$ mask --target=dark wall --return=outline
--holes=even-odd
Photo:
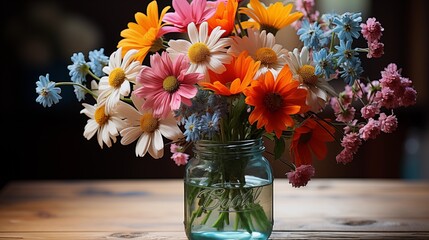
[[[6,75],[3,79],[2,110],[2,124],[4,131],[1,177],[3,182],[10,179],[97,178],[135,178],[182,177],[183,167],[177,167],[172,160],[154,160],[150,158],[135,157],[134,145],[124,146],[117,142],[112,148],[101,149],[95,138],[88,141],[82,136],[87,117],[79,113],[83,107],[75,98],[72,88],[63,88],[61,101],[50,108],[45,108],[36,102],[35,83],[40,75],[50,74],[50,79],[54,81],[69,81],[67,66],[71,63],[70,56],[75,52],[81,51],[87,56],[89,50],[104,48],[106,56],[116,49],[116,45],[121,38],[120,31],[126,28],[128,22],[134,21],[134,14],[139,11],[146,12],[147,1],[123,0],[119,2],[105,1],[46,1],[39,0],[35,1],[9,1],[7,8],[2,8],[4,18],[2,30],[5,54],[2,62],[6,62],[8,66],[3,68]],[[160,8],[164,5],[163,1],[159,1]]]
[[[147,0],[95,1],[76,0],[72,1],[19,1],[8,1],[6,6],[2,8],[3,61],[7,63],[2,69],[2,115],[3,138],[1,164],[1,183],[15,179],[87,179],[112,178],[173,178],[182,177],[184,167],[178,167],[168,158],[157,160],[135,157],[133,144],[129,146],[123,146],[118,143],[111,148],[101,149],[95,139],[87,140],[82,136],[87,117],[79,113],[82,108],[81,104],[77,101],[71,88],[63,88],[62,101],[50,108],[44,108],[36,102],[35,83],[40,75],[50,74],[51,81],[69,80],[67,67],[72,53],[80,51],[87,55],[89,50],[104,48],[107,55],[114,51],[117,43],[121,38],[119,34],[121,30],[125,29],[128,22],[134,21],[134,14],[138,11],[146,12]],[[328,160],[316,163],[320,177],[401,177],[403,146],[409,129],[414,128],[423,131],[427,121],[427,89],[417,89],[426,93],[426,98],[420,99],[418,105],[406,111],[399,111],[400,127],[397,133],[376,140],[364,147],[356,160],[348,166],[336,165],[333,153]],[[417,2],[427,9],[426,1],[401,1],[401,4],[393,4],[387,0],[372,1],[372,12],[386,29],[382,39],[385,44],[386,55],[381,59],[365,65],[366,73],[375,77],[379,75],[379,71],[390,62],[396,62],[404,69],[403,74],[415,81],[427,81],[427,78],[413,71],[412,53],[409,46],[414,44],[411,31],[419,30],[418,36],[427,36],[428,28],[427,10],[419,27],[414,26],[413,5]],[[278,176],[283,176],[287,168],[281,167],[275,171]],[[162,7],[168,1],[158,1]]]

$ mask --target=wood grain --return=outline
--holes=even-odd
[[[13,182],[5,187],[0,194],[0,239],[122,239],[126,238],[143,239],[186,239],[183,230],[183,182],[179,180],[107,180],[105,181],[37,181]],[[291,187],[285,179],[276,179],[274,185],[274,232],[270,239],[354,239],[360,237],[366,239],[405,239],[409,237],[413,239],[429,239],[429,182],[416,181],[360,179],[353,180],[319,179],[312,180],[307,187],[296,189]]]

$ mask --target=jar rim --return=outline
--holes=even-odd
[[[224,145],[228,145],[245,144],[260,143],[258,142],[263,143],[262,137],[258,137],[260,138],[248,139],[238,140],[234,140],[223,142],[218,141],[214,140],[199,140],[194,143],[198,144],[209,144]]]
[[[242,151],[246,151],[250,150],[257,151],[264,151],[265,147],[263,144],[263,140],[261,136],[260,138],[251,139],[237,140],[232,141],[222,142],[211,140],[200,140],[194,143],[194,151],[197,150],[197,151],[202,150],[227,149],[231,149]],[[227,154],[229,153],[225,153],[223,154]]]

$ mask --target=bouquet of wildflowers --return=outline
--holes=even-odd
[[[411,80],[401,75],[401,69],[393,63],[381,69],[381,76],[364,76],[361,58],[382,58],[384,45],[381,40],[384,29],[375,18],[362,19],[360,13],[321,14],[314,9],[314,0],[297,0],[295,4],[278,2],[266,5],[257,0],[247,2],[236,0],[192,0],[172,0],[172,6],[159,9],[156,0],[149,3],[145,13],[139,12],[135,14],[135,21],[120,33],[123,38],[117,45],[117,50],[107,57],[102,49],[89,52],[87,61],[82,52],[73,54],[69,67],[71,81],[63,82],[51,81],[49,73],[38,78],[36,91],[38,95],[36,101],[47,108],[61,100],[61,86],[73,86],[78,101],[83,101],[81,112],[89,118],[82,134],[87,139],[96,138],[101,148],[110,147],[119,139],[122,145],[135,144],[135,155],[141,157],[149,155],[154,158],[162,158],[166,149],[171,151],[171,157],[177,165],[185,165],[190,157],[186,151],[195,141],[208,140],[223,142],[264,137],[275,142],[273,155],[279,159],[286,150],[286,140],[290,140],[289,150],[291,171],[286,174],[293,187],[305,186],[315,173],[312,163],[312,158],[324,159],[327,154],[327,143],[332,142],[339,136],[342,151],[337,154],[336,161],[345,164],[351,161],[361,144],[370,139],[374,139],[381,133],[392,133],[397,127],[398,122],[393,109],[410,106],[416,103],[416,93]],[[275,37],[279,30],[286,27],[294,27],[302,43],[294,49],[287,49],[277,42]],[[343,81],[346,88],[340,90],[332,87],[332,81]],[[330,107],[335,114],[330,118],[320,117],[321,113]],[[364,38],[368,45],[356,46],[354,39]],[[178,35],[183,38],[171,38]]]

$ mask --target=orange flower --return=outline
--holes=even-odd
[[[236,58],[234,58],[230,64],[225,65],[226,71],[221,74],[217,74],[209,70],[210,82],[200,82],[199,84],[206,89],[209,89],[220,95],[228,96],[236,94],[242,93],[245,88],[249,86],[255,74],[259,68],[260,62],[255,62],[251,57],[247,55],[247,52],[243,52]]]
[[[245,14],[255,21],[246,21],[241,23],[244,28],[255,27],[261,30],[267,30],[275,35],[277,31],[289,25],[303,16],[303,13],[299,12],[295,12],[291,13],[293,6],[292,2],[285,5],[281,2],[277,2],[266,7],[258,0],[250,0],[249,7],[241,7],[239,12]]]
[[[280,72],[275,81],[273,74],[269,71],[264,75],[261,76],[258,80],[251,83],[251,86],[244,91],[246,97],[245,101],[248,105],[255,106],[249,117],[249,122],[252,124],[257,121],[257,129],[264,127],[269,134],[274,131],[277,137],[280,138],[282,131],[286,131],[288,127],[293,127],[295,123],[291,115],[304,113],[308,110],[308,106],[305,104],[307,92],[305,89],[300,89],[297,87],[301,84],[293,78],[292,73],[287,65],[285,65]]]
[[[229,36],[234,29],[234,26],[236,13],[238,6],[238,0],[228,0],[228,2],[227,3],[223,2],[219,2],[217,6],[217,9],[214,15],[207,21],[209,25],[209,30],[211,33],[211,30],[218,26],[220,26],[220,28],[226,31],[222,34],[222,37]]]
[[[309,118],[298,128],[295,129],[290,147],[291,156],[293,157],[296,166],[298,167],[302,165],[310,165],[312,162],[312,152],[319,160],[325,158],[328,150],[325,143],[334,141],[333,135],[335,131],[334,127],[330,125],[324,121],[311,118]]]
[[[138,61],[142,62],[148,53],[149,51],[154,52],[158,51],[162,46],[162,41],[161,37],[168,32],[162,29],[165,24],[162,23],[162,19],[170,7],[165,7],[162,11],[160,17],[158,14],[158,6],[156,1],[152,1],[147,7],[147,15],[140,12],[135,14],[135,18],[137,23],[132,22],[128,23],[128,29],[122,30],[121,35],[124,39],[120,40],[117,46],[118,48],[122,47],[123,51],[122,50],[123,57],[130,49],[135,49],[139,50],[134,57]]]

